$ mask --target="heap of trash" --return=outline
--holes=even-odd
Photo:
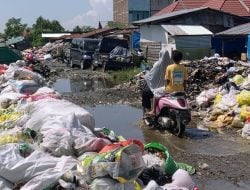
[[[27,67],[24,61],[19,61],[1,67],[0,84],[0,161],[0,189],[6,190],[17,189],[25,190],[58,189],[88,189],[99,190],[108,189],[112,190],[123,189],[131,190],[150,189],[172,189],[191,190],[198,189],[195,185],[190,175],[194,174],[195,170],[192,166],[174,161],[165,146],[156,142],[145,144],[135,139],[125,139],[107,128],[96,128],[93,116],[85,109],[62,98],[61,94],[52,89],[45,86],[45,78],[38,73]]]
[[[192,61],[184,61],[180,64],[184,64],[188,70],[188,88],[186,93],[188,98],[189,104],[191,111],[196,111],[202,120],[197,124],[204,130],[213,130],[221,132],[229,127],[237,128],[242,137],[250,139],[250,63],[232,60],[226,57],[221,57],[216,53],[213,57],[205,57],[204,59]],[[137,90],[140,89],[141,81],[144,81],[141,77],[148,68],[146,66],[142,72],[133,77],[127,87]]]
[[[36,59],[36,60],[40,61],[49,60],[60,57],[62,57],[67,49],[69,48],[70,44],[69,42],[65,42],[61,40],[58,40],[54,42],[49,42],[44,45],[45,46],[39,47],[33,47],[29,49],[23,50],[22,52],[22,56],[24,57],[28,54],[33,53]]]
[[[208,129],[215,130],[220,132],[229,127],[237,128],[242,137],[250,139],[250,68],[250,64],[239,61],[234,61],[224,57],[214,56],[216,57],[206,58],[197,63],[193,70],[189,83],[191,87],[189,93],[191,99],[195,97],[196,103],[200,110],[206,110],[206,113],[203,117],[203,123]],[[192,96],[198,92],[198,96]],[[195,92],[191,92],[192,90],[196,90]]]

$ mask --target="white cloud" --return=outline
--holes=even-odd
[[[113,0],[89,0],[89,2],[88,2],[91,8],[91,9],[84,13],[80,15],[78,15],[71,19],[62,23],[62,24],[65,29],[72,30],[75,26],[79,25],[80,26],[87,26],[98,27],[98,24],[100,20],[103,26],[104,25],[105,25],[107,20],[108,21],[113,20]]]

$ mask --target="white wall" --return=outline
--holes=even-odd
[[[163,44],[167,44],[168,35],[166,31],[160,26],[162,25],[142,25],[141,27],[140,25],[141,41],[150,41],[161,42]]]

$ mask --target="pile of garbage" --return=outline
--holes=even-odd
[[[56,58],[61,57],[63,56],[65,51],[69,48],[70,44],[69,42],[65,42],[61,40],[58,40],[54,42],[49,42],[40,48],[36,47],[35,47],[22,51],[22,56],[25,57],[27,56],[25,55],[32,53],[36,59],[36,60],[40,61],[49,60]]]
[[[246,138],[250,138],[250,71],[250,64],[239,61],[237,62],[230,60],[226,58],[217,58],[216,62],[210,66],[205,65],[199,69],[204,72],[202,72],[201,76],[205,75],[207,71],[209,74],[207,78],[203,78],[197,75],[195,77],[191,76],[191,81],[195,81],[191,86],[200,86],[198,91],[203,88],[203,89],[196,98],[196,102],[200,109],[206,109],[207,111],[203,121],[206,126],[210,129],[214,129],[220,132],[224,129],[230,127],[238,128],[240,133],[242,137]],[[194,83],[196,81],[201,79],[205,81],[200,83]],[[216,74],[214,73],[219,72]]]
[[[39,74],[34,72],[25,65],[24,61],[18,61],[2,68],[0,78],[0,161],[0,189],[8,190],[13,189],[30,190],[39,189],[108,189],[112,190],[123,189],[135,190],[146,189],[175,189],[190,190],[197,189],[190,175],[195,173],[195,168],[184,163],[179,163],[173,160],[166,147],[159,143],[155,142],[144,145],[140,140],[129,139],[125,139],[107,128],[96,128],[93,116],[85,109],[62,98],[61,94],[52,89],[45,86],[45,79]]]

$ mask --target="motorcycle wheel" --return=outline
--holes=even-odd
[[[80,68],[82,71],[85,67],[85,65],[84,60],[81,60],[80,64]]]
[[[70,66],[69,64],[70,68],[74,68],[74,64],[72,58],[70,61]]]
[[[176,123],[172,130],[173,134],[179,137],[182,137],[185,131],[186,126],[179,121],[176,121]]]

